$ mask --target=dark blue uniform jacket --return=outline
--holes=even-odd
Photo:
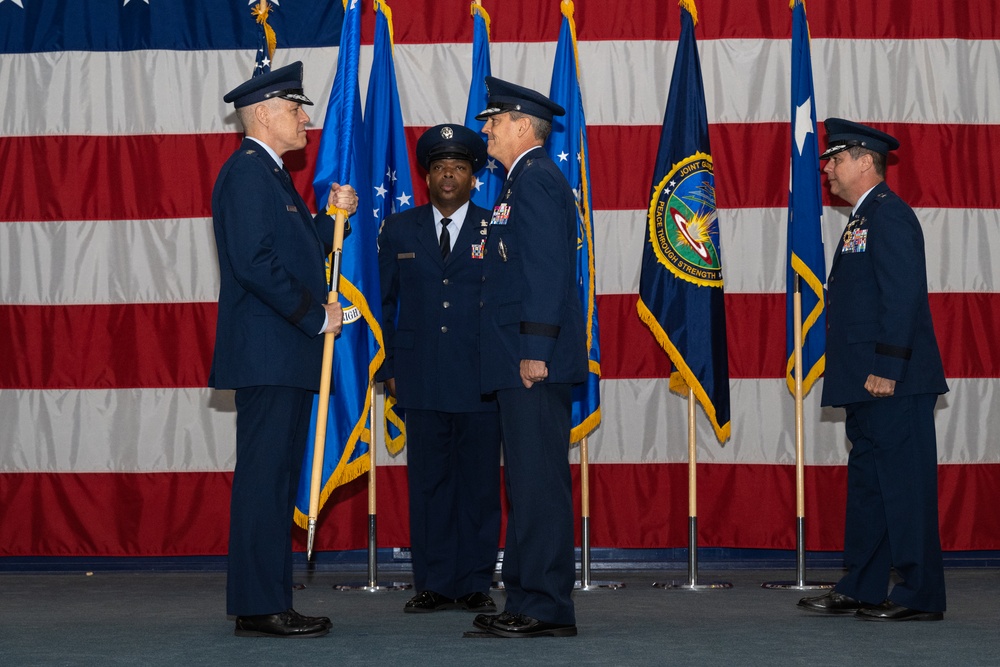
[[[479,320],[482,279],[482,250],[490,211],[470,203],[460,233],[447,260],[442,260],[431,204],[418,207],[387,217],[379,236],[379,260],[382,297],[382,324],[387,356],[376,379],[395,378],[398,404],[404,408],[456,413],[496,411],[495,401],[482,401],[479,383]]]
[[[324,338],[319,333],[326,317],[322,305],[328,299],[324,258],[333,244],[333,219],[323,213],[314,219],[289,177],[257,142],[245,138],[240,148],[223,164],[212,195],[213,219],[221,277],[216,342],[209,385],[223,390],[268,384],[318,391]]]
[[[863,387],[869,374],[895,380],[895,395],[940,394],[948,391],[929,308],[923,234],[913,210],[882,182],[868,194],[842,235],[829,274],[827,290],[827,324],[826,367],[822,398],[822,405],[843,406],[854,402],[875,400]]]
[[[575,198],[565,178],[540,146],[525,155],[514,167],[502,189],[491,217],[484,264],[481,327],[482,390],[486,392],[521,386],[519,368],[521,359],[544,360],[548,366],[547,382],[576,384],[585,380],[588,367],[585,332],[580,300],[575,282],[578,238]]]

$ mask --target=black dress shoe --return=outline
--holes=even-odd
[[[908,608],[887,600],[878,605],[872,606],[864,606],[855,613],[855,617],[863,620],[876,621],[938,621],[943,620],[943,612],[929,612]]]
[[[508,638],[561,637],[577,636],[577,627],[573,624],[556,624],[543,621],[521,614],[507,614],[503,619],[500,614],[494,619],[485,630],[498,636]]]
[[[473,624],[478,629],[488,631],[493,623],[498,620],[506,623],[517,615],[505,611],[498,614],[480,614],[475,617]]]
[[[853,613],[862,608],[862,602],[832,590],[820,596],[801,598],[797,605],[799,607],[811,611],[828,614],[846,614]]]
[[[242,637],[276,637],[280,638],[315,637],[326,635],[331,628],[326,624],[309,620],[300,620],[300,615],[293,615],[288,611],[276,614],[266,615],[236,616],[235,635]]]
[[[447,598],[432,591],[422,591],[405,603],[404,608],[404,612],[411,613],[427,613],[453,609],[462,608],[454,599]]]
[[[332,628],[332,623],[330,618],[325,616],[315,617],[303,615],[291,608],[288,608],[287,613],[301,623],[321,623],[325,625],[329,628]]]
[[[461,607],[468,611],[475,612],[487,612],[496,611],[496,605],[493,599],[487,594],[480,592],[473,592],[458,598],[456,601]]]

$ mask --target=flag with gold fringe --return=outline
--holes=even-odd
[[[583,306],[588,345],[589,371],[586,382],[573,387],[571,442],[579,442],[601,422],[600,401],[600,354],[597,309],[595,297],[595,267],[590,180],[590,166],[586,124],[581,91],[573,0],[562,0],[560,7],[563,17],[553,70],[550,98],[566,110],[566,115],[554,118],[547,146],[550,156],[566,177],[576,196],[578,217],[577,268],[576,275],[581,302]]]
[[[482,6],[479,0],[473,0],[471,7],[474,28],[473,35],[473,60],[472,75],[464,125],[474,131],[479,132],[485,143],[487,137],[481,132],[484,122],[476,120],[475,116],[487,107],[488,94],[485,81],[486,77],[491,75],[491,65],[489,41],[490,25],[490,16]],[[471,198],[476,205],[492,210],[505,179],[505,172],[502,165],[493,157],[488,157],[486,165],[476,173],[477,182]]]
[[[698,18],[694,0],[680,0],[681,29],[655,165],[647,219],[648,231],[644,244],[637,311],[673,364],[669,388],[684,393],[692,391],[708,416],[720,443],[730,436],[730,402],[723,276],[714,177],[703,82],[694,29]]]
[[[356,0],[346,2],[336,73],[323,126],[313,183],[317,202],[325,202],[332,182],[350,184],[358,193],[358,212],[352,220],[351,234],[344,240],[339,287],[339,300],[344,310],[344,327],[336,340],[325,453],[322,468],[320,509],[335,488],[368,471],[372,430],[368,422],[371,384],[384,356],[380,319],[381,309],[377,255],[377,221],[364,213],[373,211],[367,151],[364,144],[358,76],[360,47],[361,3]],[[308,525],[309,495],[316,410],[314,405],[313,418],[296,501],[295,521],[304,528]]]
[[[791,136],[792,140],[787,232],[786,318],[786,380],[789,390],[794,393],[795,382],[794,371],[794,313],[793,302],[795,276],[799,275],[802,306],[802,367],[803,395],[807,394],[825,369],[825,302],[823,286],[826,274],[822,232],[822,207],[816,113],[810,50],[810,40],[804,0],[792,0],[790,4],[793,14],[792,32],[791,99]]]
[[[379,226],[390,214],[403,211],[413,206],[413,189],[408,151],[399,98],[393,56],[393,26],[391,9],[384,0],[375,0],[376,19],[372,66],[366,98],[364,120],[364,134],[369,153],[373,222]],[[403,409],[397,406],[395,398],[386,394],[383,420],[386,446],[390,454],[397,454],[405,445],[405,430]]]
[[[252,76],[256,77],[271,71],[271,65],[277,42],[275,32],[268,23],[271,7],[268,0],[259,0],[251,10],[251,14],[259,25],[258,36],[258,44],[255,65]]]

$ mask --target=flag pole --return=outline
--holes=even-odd
[[[589,481],[588,439],[586,435],[580,442],[580,468],[581,492],[581,589],[589,589],[591,584],[590,535],[590,514]]]
[[[801,280],[800,275],[796,272],[794,278],[793,305],[794,383],[795,419],[796,493],[796,580],[767,582],[762,584],[762,588],[773,589],[815,590],[832,588],[834,582],[806,582],[805,547],[805,509],[804,452],[803,357],[802,307]]]
[[[588,591],[602,589],[616,589],[625,587],[625,583],[616,581],[592,581],[591,576],[590,506],[589,459],[588,436],[584,436],[580,442],[580,475],[581,497],[581,570],[580,579],[574,584],[574,589]]]
[[[369,386],[370,408],[370,441],[369,454],[370,462],[368,476],[368,583],[366,590],[373,591],[379,590],[377,571],[377,543],[376,488],[376,452],[374,444],[375,408],[375,387],[372,381]]]
[[[698,584],[697,540],[697,474],[696,401],[694,389],[689,386],[687,411],[688,423],[688,473],[689,491],[688,495],[689,507],[688,534],[688,581],[683,583],[675,581],[668,583],[654,582],[653,587],[667,589],[691,590],[724,589],[732,588],[732,583],[723,581]]]
[[[378,592],[406,590],[412,588],[412,583],[397,581],[378,583],[377,560],[376,480],[376,431],[374,427],[376,423],[376,389],[374,381],[369,383],[369,398],[370,402],[369,415],[370,435],[369,454],[368,489],[368,527],[367,566],[368,578],[366,582],[356,582],[341,584],[334,584],[332,589],[340,591],[355,591]]]
[[[312,560],[320,498],[320,489],[326,440],[326,435],[333,361],[335,334],[327,331],[324,335],[324,346],[321,370],[320,388],[313,453],[309,501],[307,549],[307,560]],[[328,304],[337,302],[338,296],[346,215],[345,211],[338,208],[335,219],[331,269],[331,289],[328,295]]]

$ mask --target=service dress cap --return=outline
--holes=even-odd
[[[303,104],[313,105],[312,101],[304,95],[302,82],[303,74],[303,64],[300,60],[291,64],[250,79],[223,96],[226,103],[233,103],[237,109],[277,97]]]
[[[416,154],[419,164],[427,170],[431,162],[440,159],[461,159],[470,162],[473,172],[479,171],[487,160],[487,151],[486,146],[480,134],[462,125],[452,124],[442,124],[431,128],[424,132],[417,141]]]
[[[884,155],[900,146],[898,140],[886,133],[871,127],[858,123],[838,118],[828,118],[824,122],[828,137],[828,148],[819,156],[820,160],[827,159],[836,154],[853,147],[861,147]]]
[[[476,120],[484,120],[491,116],[513,111],[517,111],[549,121],[555,116],[561,116],[565,114],[563,107],[536,91],[490,76],[486,76],[486,83],[488,94],[488,107],[476,116]]]

